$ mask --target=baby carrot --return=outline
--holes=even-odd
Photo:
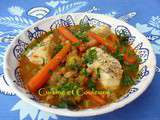
[[[128,55],[126,52],[126,55],[125,53],[123,57],[124,61],[125,61],[129,63],[130,64],[134,64],[138,61],[137,60],[136,56],[132,55]]]
[[[115,43],[116,42],[110,39],[107,39],[105,40],[97,34],[93,32],[89,32],[88,35],[90,37],[96,40],[98,40],[96,41],[103,45],[107,47],[109,51],[110,50],[113,54],[116,50]]]
[[[59,27],[58,29],[59,33],[63,35],[65,38],[73,43],[77,43],[81,41],[73,35],[72,32],[71,32],[66,28],[62,26],[63,27]]]
[[[97,104],[101,105],[103,105],[107,102],[99,96],[97,95],[95,95],[91,92],[87,92],[87,96],[90,100],[95,101]]]
[[[45,84],[51,75],[50,75],[49,71],[54,71],[59,65],[61,61],[65,58],[67,54],[70,50],[71,48],[71,44],[67,43],[55,56],[54,58],[49,61],[50,62],[46,64],[36,75],[31,78],[27,84],[27,88],[32,92],[35,92]]]
[[[96,41],[103,45],[106,45],[106,43],[103,39],[103,38],[100,37],[100,36],[93,32],[89,32],[88,35],[90,37],[96,40],[98,40]]]

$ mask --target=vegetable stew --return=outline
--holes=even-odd
[[[136,54],[135,50],[130,46],[128,41],[129,37],[122,33],[117,35],[112,32],[108,26],[95,27],[87,24],[81,24],[79,25],[66,27],[62,26],[52,31],[49,31],[43,35],[36,39],[29,45],[21,56],[19,62],[20,70],[20,74],[24,84],[26,88],[33,94],[37,96],[41,102],[61,108],[67,108],[72,110],[76,110],[96,108],[114,102],[126,93],[127,93],[131,86],[135,84],[135,80],[137,79],[140,59]]]

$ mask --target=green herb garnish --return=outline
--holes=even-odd
[[[127,71],[134,72],[138,71],[138,65],[134,64],[130,64],[126,66],[127,70]]]
[[[80,42],[76,42],[76,43],[71,44],[76,47],[79,46],[80,46]]]
[[[59,108],[63,108],[76,109],[77,107],[75,103],[69,100],[65,100],[61,102],[56,106]]]
[[[59,87],[59,90],[63,91],[67,91],[77,89],[79,88],[79,84],[71,82],[67,82],[69,83],[66,83]]]
[[[86,55],[85,55],[84,59],[84,63],[88,64],[86,63],[91,64],[92,64],[95,59],[97,59],[97,51],[94,49],[90,49]]]
[[[116,60],[117,58],[122,65],[124,61],[123,62],[123,58],[124,54],[119,51],[121,50],[117,49],[115,53],[112,55],[116,58]]]
[[[48,35],[53,34],[53,31],[50,31],[49,30]]]
[[[86,32],[83,32],[80,31],[72,33],[80,40],[83,42],[89,42],[89,38],[87,37]]]
[[[89,42],[89,38],[88,37],[85,37],[80,39],[82,42]]]
[[[97,68],[96,73],[97,77],[100,78],[100,68]]]
[[[55,51],[58,52],[63,48],[63,45],[59,44],[55,47]]]
[[[137,57],[137,62],[140,63],[142,62],[142,60],[138,55]]]
[[[136,84],[135,83],[135,82],[129,75],[125,74],[123,75],[122,84],[127,86],[132,85]]]
[[[91,90],[95,89],[94,90],[96,89],[96,85],[92,79],[89,79],[88,82],[88,88]]]
[[[68,108],[69,107],[67,103],[68,102],[62,102],[58,104],[57,107],[60,108]]]
[[[80,23],[80,31],[82,32],[90,30],[92,27],[88,24],[90,23]]]
[[[81,71],[81,73],[87,77],[88,75],[89,77],[89,74],[85,68],[82,68]]]
[[[102,46],[101,50],[102,49],[105,53],[107,51],[107,47],[106,46]]]

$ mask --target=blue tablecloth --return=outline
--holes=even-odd
[[[42,111],[26,103],[19,99],[9,87],[6,82],[4,78],[0,79],[0,120],[42,120],[40,119],[47,120],[55,119],[60,120],[67,120],[71,119],[76,120],[113,120],[160,120],[160,91],[159,93],[160,85],[160,60],[160,1],[158,0],[118,0],[69,0],[9,0],[1,0],[0,3],[0,73],[2,78],[3,76],[3,59],[4,53],[8,45],[17,34],[23,29],[36,21],[45,17],[60,14],[72,12],[85,12],[100,13],[112,16],[126,21],[130,24],[134,26],[140,31],[146,35],[151,42],[155,50],[156,55],[157,59],[157,67],[156,74],[152,83],[146,92],[133,102],[123,108],[111,113],[93,117],[83,118],[72,118],[59,116]]]

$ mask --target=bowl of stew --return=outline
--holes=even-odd
[[[99,14],[83,13],[70,13],[72,14],[67,14],[49,17],[39,21],[22,31],[19,35],[14,38],[5,55],[4,72],[8,83],[19,97],[23,100],[45,111],[60,115],[75,117],[90,116],[102,114],[110,112],[120,108],[128,104],[134,100],[144,92],[151,82],[154,76],[156,63],[155,55],[150,43],[145,36],[138,32],[135,28],[124,22],[108,16]]]

